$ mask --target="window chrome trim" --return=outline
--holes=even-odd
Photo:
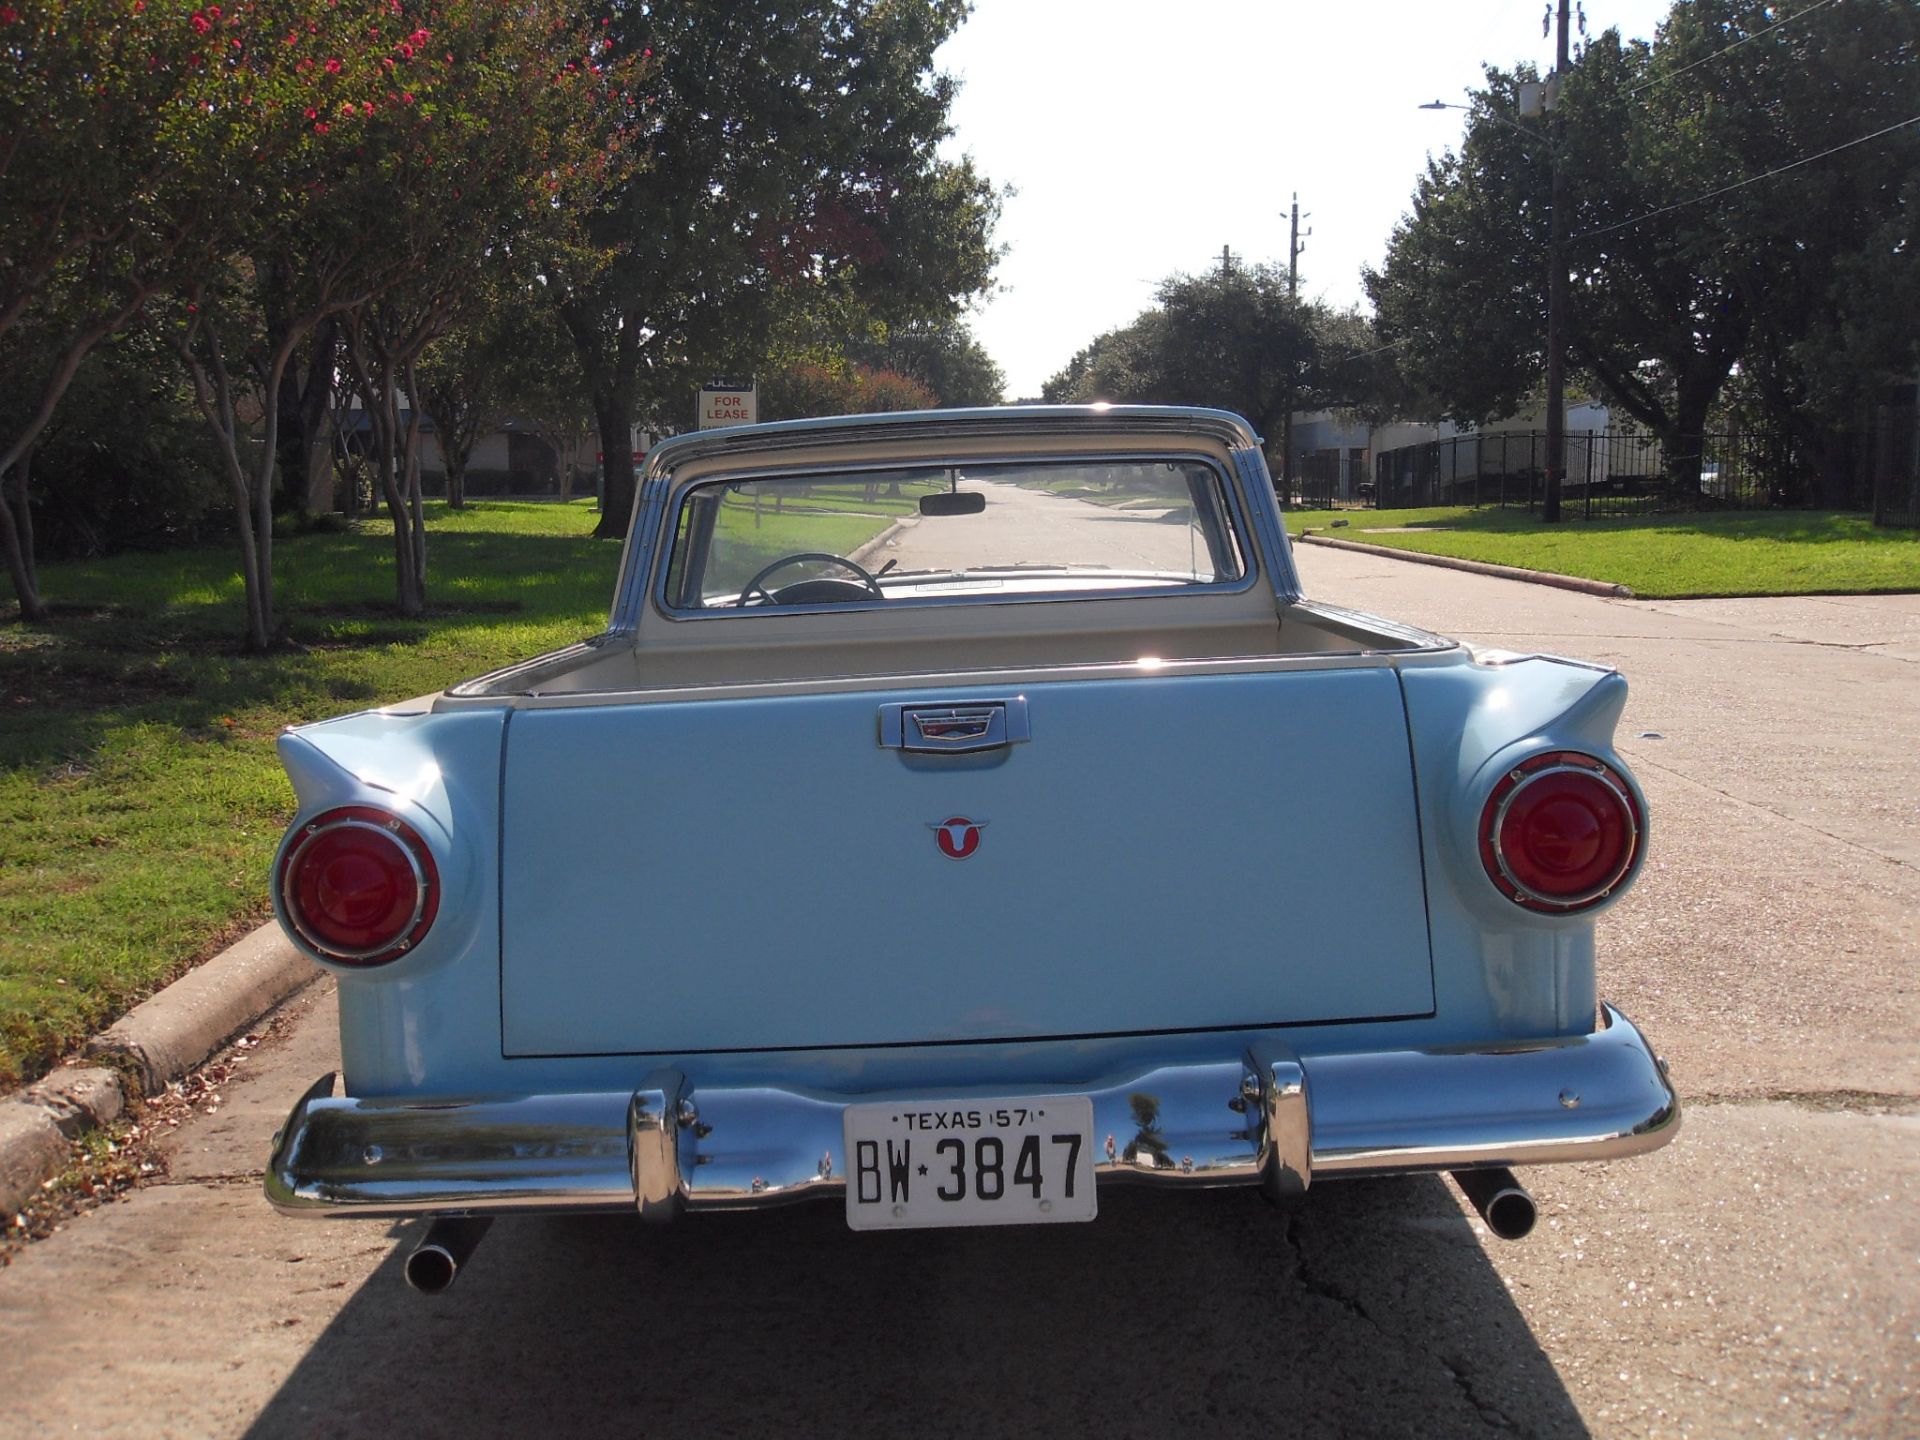
[[[1144,585],[1087,592],[945,596],[901,596],[880,602],[696,609],[671,606],[665,594],[671,547],[679,533],[681,511],[692,493],[713,484],[740,484],[826,474],[847,475],[928,467],[897,459],[837,465],[771,466],[698,479],[676,488],[670,478],[663,480],[662,513],[655,521],[646,591],[655,613],[672,622],[707,622],[790,615],[874,614],[898,607],[1069,603],[1191,594],[1236,596],[1252,588],[1269,574],[1267,558],[1236,476],[1229,475],[1211,455],[1161,451],[1153,453],[1122,452],[1066,453],[1044,456],[1016,453],[964,457],[965,466],[976,467],[1091,464],[1188,463],[1204,466],[1214,475],[1226,504],[1243,573],[1233,580]],[[639,619],[637,605],[631,622],[620,633],[632,634]],[[664,491],[677,490],[671,505],[666,504]]]
[[[1272,477],[1257,446],[1242,446],[1232,452],[1235,471],[1248,506],[1254,513],[1260,548],[1267,554],[1276,597],[1283,603],[1292,603],[1303,598],[1303,591],[1286,536],[1284,522],[1274,497]]]
[[[609,617],[607,634],[631,639],[637,633],[638,623],[645,604],[645,581],[653,567],[671,483],[666,477],[654,475],[650,469],[642,481],[633,525],[623,551],[617,592]]]

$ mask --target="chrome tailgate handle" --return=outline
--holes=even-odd
[[[889,704],[879,707],[880,746],[918,754],[969,754],[1001,748],[1030,740],[1026,697],[1016,696],[1001,700],[963,704]]]

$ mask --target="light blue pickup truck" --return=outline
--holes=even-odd
[[[1596,997],[1593,916],[1633,882],[1648,843],[1644,798],[1611,744],[1626,685],[1612,670],[1555,658],[1492,653],[1303,597],[1257,439],[1237,416],[1199,409],[1098,407],[915,413],[742,427],[671,439],[651,454],[604,634],[413,702],[289,730],[279,742],[300,806],[273,868],[273,900],[290,937],[339,979],[343,1067],[301,1097],[275,1141],[265,1185],[290,1215],[439,1217],[406,1266],[418,1289],[449,1284],[496,1213],[627,1210],[651,1220],[816,1199],[840,1204],[854,1229],[1091,1221],[1107,1185],[1262,1186],[1279,1200],[1340,1176],[1450,1170],[1495,1234],[1525,1234],[1535,1210],[1509,1166],[1630,1156],[1666,1144],[1679,1124],[1678,1100],[1641,1032]]]

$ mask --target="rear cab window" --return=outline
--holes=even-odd
[[[1223,476],[1207,461],[1184,457],[878,467],[724,479],[690,485],[679,497],[659,601],[670,614],[684,615],[1097,596],[1242,586],[1251,577],[1247,550]]]

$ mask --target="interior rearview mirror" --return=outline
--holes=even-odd
[[[918,501],[919,513],[925,517],[979,514],[985,510],[986,496],[980,492],[946,491],[922,496]]]

